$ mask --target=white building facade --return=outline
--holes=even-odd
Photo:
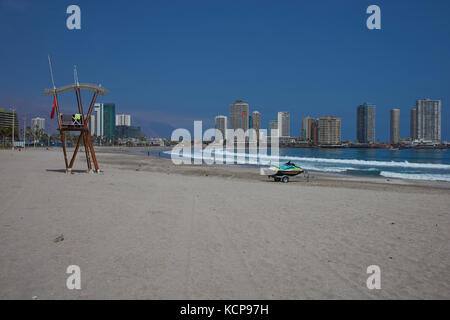
[[[131,126],[131,115],[125,114],[116,114],[116,126]]]
[[[279,136],[278,124],[278,120],[270,120],[270,135],[273,136]]]
[[[284,137],[290,137],[290,113],[288,112],[278,112],[278,128],[279,136]]]
[[[45,119],[43,118],[36,117],[31,119],[32,124],[32,128],[33,130],[37,129],[41,129],[45,131]]]
[[[214,121],[215,129],[215,135],[216,141],[222,141],[226,139],[227,129],[228,128],[227,117],[222,115],[218,115],[220,116],[216,116]],[[216,139],[221,135],[222,138],[218,140]]]
[[[416,140],[437,143],[441,143],[441,101],[439,100],[423,99],[425,100],[416,100],[416,126],[415,128],[416,132]]]
[[[96,103],[94,106],[93,115],[94,113],[95,125],[95,129],[94,133],[97,137],[101,137],[104,135],[103,124],[103,103]]]

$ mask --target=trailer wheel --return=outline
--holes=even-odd
[[[278,181],[282,180],[278,177],[274,177],[274,181],[276,182],[280,182]]]
[[[288,183],[289,181],[289,177],[285,176],[282,178],[282,182],[284,183]]]

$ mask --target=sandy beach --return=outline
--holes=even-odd
[[[102,174],[87,174],[82,151],[78,156],[73,174],[65,174],[62,150],[57,148],[20,151],[0,150],[0,299],[437,299],[450,299],[450,183],[374,178],[349,177],[312,173],[309,178],[299,178],[287,184],[276,183],[260,175],[256,169],[219,166],[174,166],[170,160],[131,154],[124,148],[96,148]],[[81,290],[68,290],[66,286],[66,267],[77,264],[81,269]],[[381,290],[368,290],[366,268],[377,264],[381,269]],[[63,234],[64,241],[54,241]]]

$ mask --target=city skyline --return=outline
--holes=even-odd
[[[440,136],[442,131],[441,122],[441,101],[427,98],[416,101],[416,107],[411,109],[409,113],[409,135],[401,136],[400,131],[400,108],[390,109],[389,125],[390,129],[389,140],[381,141],[375,139],[376,118],[375,105],[365,103],[358,106],[356,115],[357,131],[354,139],[342,139],[342,129],[340,128],[341,141],[350,141],[359,143],[374,143],[379,142],[396,144],[403,140],[408,139],[420,141],[445,142]],[[217,120],[222,117],[219,126],[223,134],[228,128],[235,129],[244,127],[258,129],[267,129],[269,136],[271,130],[277,128],[279,137],[294,137],[304,141],[310,141],[319,142],[319,131],[315,134],[317,138],[313,139],[314,133],[310,130],[318,130],[319,125],[312,129],[309,119],[319,123],[319,119],[325,117],[311,118],[309,115],[300,119],[298,127],[294,118],[293,132],[290,131],[291,125],[290,112],[282,111],[277,112],[278,120],[270,120],[269,126],[261,128],[261,113],[257,110],[251,110],[250,104],[239,99],[230,105],[230,119],[234,116],[235,128],[229,127],[228,117],[221,115],[214,117],[213,128],[218,129]],[[115,103],[96,103],[88,126],[91,134],[109,139],[119,136],[126,136],[129,130],[133,135],[142,134],[139,125],[131,128],[119,128],[121,133],[117,133],[117,127],[131,127],[131,115],[115,113]],[[32,128],[37,126],[47,132],[45,128],[46,118],[36,117],[30,119]],[[286,132],[281,135],[279,126],[280,120],[285,124]],[[19,132],[21,128],[20,117],[16,110]],[[109,134],[105,134],[103,127],[106,121]],[[423,116],[417,117],[417,107],[422,111]],[[104,113],[104,106],[112,110],[107,112],[106,120]],[[423,128],[421,132],[417,131],[419,120]],[[342,118],[339,118],[339,128],[342,124]],[[22,125],[26,125],[26,118],[22,118],[24,121]],[[428,125],[432,118],[433,126]],[[361,137],[366,140],[360,141]],[[330,118],[335,116],[326,116]]]
[[[270,136],[272,130],[276,130],[273,134],[282,137],[290,137],[319,144],[328,139],[321,138],[319,120],[322,119],[334,119],[333,127],[335,131],[332,140],[334,144],[339,144],[344,141],[354,142],[367,145],[379,143],[386,143],[397,144],[401,142],[428,143],[436,143],[447,142],[441,139],[442,123],[441,115],[442,103],[440,100],[435,100],[427,98],[425,99],[416,101],[416,108],[411,109],[409,113],[410,117],[409,122],[409,135],[401,135],[401,124],[400,108],[392,108],[389,112],[389,125],[390,131],[388,140],[382,141],[376,138],[376,106],[373,104],[363,103],[356,107],[356,131],[355,138],[346,140],[342,138],[342,118],[333,116],[323,116],[316,118],[308,116],[301,118],[299,128],[294,123],[294,133],[290,131],[291,125],[290,112],[282,111],[277,112],[277,120],[270,120],[268,127],[261,127],[260,123],[261,113],[255,109],[252,113],[252,116],[247,116],[250,112],[251,108],[250,104],[243,100],[239,99],[230,105],[230,119],[233,118],[233,126],[227,127],[227,117],[221,115],[214,117],[214,129],[219,129],[223,132],[227,129],[244,129],[248,128],[267,129]],[[225,122],[221,121],[218,126],[218,118],[225,118]],[[257,127],[254,126],[254,118],[257,117]],[[329,122],[322,121],[322,123],[328,126]],[[326,135],[329,136],[329,129],[323,128],[327,131]],[[339,132],[339,139],[334,138]],[[416,109],[420,110],[418,118]],[[296,129],[300,129],[296,135]],[[330,144],[328,141],[323,144]],[[336,127],[340,128],[336,131]]]

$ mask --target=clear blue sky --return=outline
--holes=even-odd
[[[150,123],[159,122],[177,127],[192,127],[192,120],[204,120],[209,127],[215,114],[229,115],[229,106],[235,99],[243,99],[250,104],[251,110],[258,109],[262,115],[263,126],[276,117],[277,111],[291,111],[291,135],[300,135],[300,119],[308,115],[315,117],[333,115],[343,117],[343,138],[354,140],[356,107],[365,101],[376,104],[376,135],[381,141],[389,139],[389,108],[401,108],[401,136],[409,136],[409,111],[417,99],[428,97],[442,100],[442,139],[450,140],[449,120],[450,80],[450,0],[418,1],[411,0],[379,1],[352,0],[282,1],[249,0],[203,1],[192,0],[176,1],[167,0],[155,1],[101,1],[97,0],[67,1],[0,0],[0,107],[16,106],[20,115],[49,117],[51,99],[43,94],[43,89],[51,86],[46,55],[52,54],[57,87],[73,82],[73,64],[77,65],[81,82],[100,83],[111,92],[102,101],[115,102],[117,112],[132,113],[132,122],[148,129]],[[80,5],[82,13],[82,31],[69,31],[66,27],[66,7],[71,4]],[[382,15],[382,30],[369,31],[366,27],[366,8],[372,4],[380,5]],[[65,106],[74,102],[65,99]]]

